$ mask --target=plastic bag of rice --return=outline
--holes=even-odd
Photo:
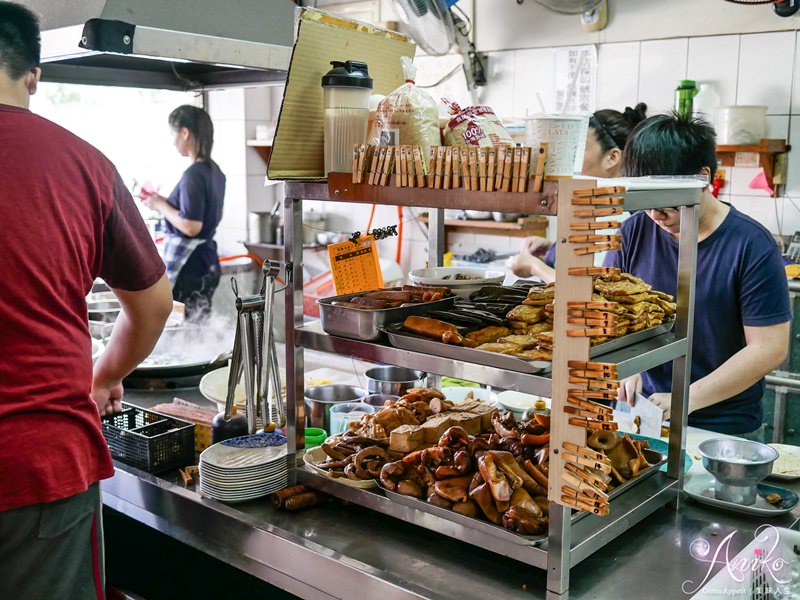
[[[370,144],[383,146],[416,145],[421,146],[423,160],[426,166],[431,146],[440,145],[439,115],[436,101],[427,93],[415,86],[416,68],[409,57],[401,57],[405,83],[387,95],[378,105],[373,128],[369,133]]]
[[[444,130],[445,145],[468,145],[485,146],[514,145],[513,140],[491,108],[487,106],[473,106],[463,109],[456,103],[446,98],[442,99],[452,116]]]

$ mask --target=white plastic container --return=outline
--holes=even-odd
[[[548,145],[545,169],[545,176],[552,177],[571,177],[575,171],[576,157],[583,154],[585,148],[588,119],[588,115],[547,115],[541,114],[526,118],[526,144],[532,148],[538,148],[540,144],[546,142]]]
[[[333,171],[340,172],[351,172],[352,166],[353,148],[355,144],[362,144],[366,141],[369,116],[370,97],[374,81],[369,77],[367,64],[359,61],[331,61],[332,68],[322,79],[324,95],[324,166],[326,174]]]
[[[717,143],[721,145],[734,145],[757,144],[766,136],[766,106],[722,106],[718,109],[716,123]]]
[[[718,110],[720,103],[720,98],[714,89],[710,84],[700,84],[698,92],[693,99],[693,106],[694,114],[707,120],[710,124],[715,125]]]

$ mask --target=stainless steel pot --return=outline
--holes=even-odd
[[[330,432],[330,409],[333,405],[338,403],[360,401],[367,395],[366,391],[354,386],[343,384],[332,384],[313,387],[306,389],[304,397],[306,412],[306,426],[323,428],[326,432]]]
[[[402,396],[410,389],[418,387],[424,387],[427,374],[423,372],[401,367],[391,366],[383,366],[370,369],[366,371],[365,375],[368,381],[368,390],[370,394],[385,394],[398,396]]]

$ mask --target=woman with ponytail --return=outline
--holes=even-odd
[[[647,104],[639,103],[633,108],[627,106],[623,112],[611,109],[598,110],[590,117],[581,175],[602,178],[613,178],[619,176],[622,162],[622,152],[629,136],[635,126],[646,118]],[[539,236],[525,238],[520,253],[508,260],[507,267],[518,277],[537,277],[548,283],[555,279],[555,247],[551,241]],[[602,255],[596,258],[602,264]]]
[[[207,112],[195,106],[184,105],[173,110],[168,119],[177,151],[192,161],[168,198],[153,192],[143,191],[140,197],[145,205],[161,213],[165,220],[166,238],[163,254],[174,299],[185,304],[187,318],[193,321],[202,320],[210,314],[212,296],[220,281],[220,267],[214,235],[222,216],[226,179],[219,167],[211,158],[213,142],[213,124]]]

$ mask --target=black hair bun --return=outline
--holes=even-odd
[[[625,118],[631,125],[633,127],[646,118],[647,105],[641,101],[634,108],[626,107],[623,114]]]

